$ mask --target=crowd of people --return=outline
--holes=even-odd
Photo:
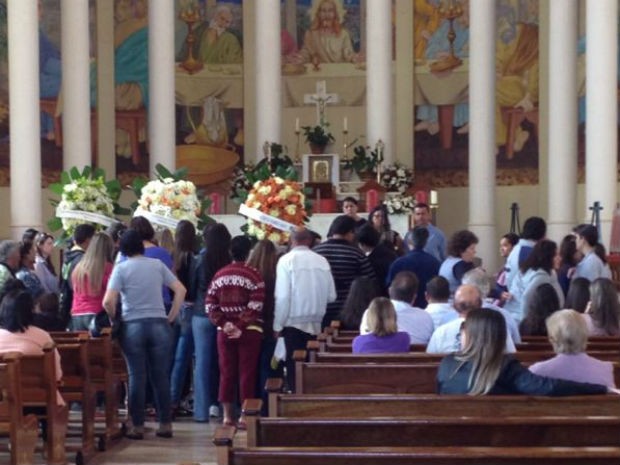
[[[53,266],[54,237],[46,233],[27,229],[21,241],[0,241],[0,352],[15,350],[35,354],[51,338],[48,331],[85,330],[99,336],[103,327],[110,326],[123,351],[129,372],[128,403],[131,424],[126,437],[142,440],[148,410],[154,405],[159,425],[156,436],[171,438],[174,415],[191,415],[199,423],[221,415],[223,423],[245,428],[245,419],[235,408],[248,398],[267,397],[263,387],[267,378],[281,376],[293,392],[296,385],[293,355],[337,319],[343,329],[360,330],[352,346],[354,353],[408,352],[412,344],[424,345],[429,353],[448,354],[438,370],[438,390],[442,393],[507,393],[556,394],[604,392],[615,389],[612,363],[597,360],[585,353],[589,336],[620,336],[620,303],[595,226],[579,225],[558,245],[546,237],[546,221],[535,216],[526,220],[521,236],[506,234],[500,240],[500,253],[507,261],[494,277],[485,271],[476,257],[477,236],[469,230],[456,231],[447,242],[442,231],[430,223],[430,208],[418,203],[413,210],[414,227],[402,238],[390,229],[387,211],[382,207],[373,210],[366,221],[357,214],[357,200],[346,198],[342,214],[334,219],[326,239],[321,242],[313,232],[303,227],[291,233],[288,249],[241,235],[233,238],[223,223],[208,224],[199,236],[193,224],[180,220],[174,234],[167,230],[157,231],[145,217],[134,217],[126,227],[118,223],[102,233],[89,224],[77,225],[59,271]],[[558,356],[525,368],[511,355],[525,335],[547,336]]]

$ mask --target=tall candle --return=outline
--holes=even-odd
[[[343,129],[344,131],[348,131],[348,119],[345,115],[343,123]]]
[[[299,118],[296,118],[295,125],[295,132],[300,132],[300,123]]]
[[[431,190],[430,193],[430,205],[435,206],[438,204],[438,194],[436,190]]]

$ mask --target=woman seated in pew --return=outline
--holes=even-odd
[[[370,333],[358,336],[353,340],[352,349],[353,353],[394,353],[409,352],[410,344],[410,338],[408,332],[398,331],[397,326],[397,317],[396,312],[392,303],[389,299],[382,297],[378,297],[372,300],[368,309],[368,313],[367,322]]]
[[[0,353],[16,352],[26,355],[42,355],[44,346],[55,343],[49,333],[33,325],[35,301],[20,280],[8,280],[0,292]],[[60,355],[55,348],[56,379],[61,382],[62,374]],[[57,393],[58,405],[65,405],[61,395]]]
[[[341,329],[348,330],[359,330],[360,325],[364,313],[373,299],[381,295],[382,291],[381,287],[376,279],[368,276],[362,276],[355,279],[352,283],[343,307],[340,313]]]
[[[545,323],[548,317],[561,308],[556,290],[550,283],[543,283],[537,287],[527,305],[524,318],[519,325],[519,331],[522,336],[547,336],[547,327]]]
[[[590,302],[585,312],[582,316],[587,324],[589,336],[620,336],[620,304],[617,291],[612,281],[606,278],[598,278],[593,281],[590,286]]]
[[[600,384],[583,383],[540,376],[531,372],[516,359],[504,353],[506,334],[505,318],[498,312],[492,312],[482,309],[474,309],[469,312],[462,328],[461,335],[462,348],[460,352],[451,354],[444,358],[440,364],[437,376],[438,390],[439,394],[467,394],[471,395],[500,394],[518,394],[559,396],[566,395],[601,394],[612,392],[620,394],[620,390]]]
[[[590,281],[586,278],[578,277],[571,280],[570,283],[565,303],[565,308],[574,310],[582,314],[585,312],[590,301]]]
[[[533,364],[528,368],[531,372],[539,375],[579,382],[595,383],[615,387],[613,368],[613,363],[601,361],[590,356],[585,352],[588,338],[588,328],[580,313],[569,308],[553,313],[546,321],[548,336],[554,350],[557,355],[551,359]]]

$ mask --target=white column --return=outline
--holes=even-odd
[[[578,0],[551,0],[550,4],[549,85],[549,139],[548,172],[550,176],[548,187],[548,237],[559,242],[576,224],[577,155],[577,26]]]
[[[281,97],[281,37],[280,0],[262,0],[259,7],[255,11],[255,41],[254,45],[257,57],[256,66],[256,146],[261,149],[265,141],[281,143],[281,114],[282,110]],[[261,150],[259,157],[263,155]]]
[[[39,47],[37,2],[26,2],[22,0],[8,0],[8,44],[10,119],[10,177],[11,234],[14,238],[20,239],[23,231],[29,227],[41,227],[42,221],[41,191],[40,187],[41,173],[41,149],[39,97]]]
[[[586,25],[587,39],[586,64],[586,199],[585,220],[589,221],[591,213],[587,208],[598,200],[602,206],[601,219],[603,244],[608,248],[610,239],[612,215],[617,201],[616,193],[617,187],[617,103],[618,5],[617,0],[587,0]]]
[[[75,167],[81,169],[87,165],[91,165],[91,132],[89,68],[89,11],[88,0],[61,0],[61,41],[62,63],[63,133],[63,166],[65,170]]]
[[[497,240],[495,228],[495,175],[496,171],[494,134],[495,134],[494,108],[495,96],[495,0],[479,0],[471,2],[470,21],[470,48],[469,97],[470,107],[469,159],[469,229],[479,237],[478,256],[482,258],[484,266],[489,271],[496,269],[497,251]]]
[[[396,30],[399,31],[396,38],[395,51],[396,60],[395,65],[395,93],[398,97],[395,101],[395,113],[397,124],[393,124],[396,130],[394,145],[394,156],[392,160],[414,168],[414,142],[411,129],[415,125],[414,111],[411,111],[414,107],[414,56],[412,52],[414,45],[414,32],[413,28],[414,20],[414,4],[409,0],[396,0],[394,8],[396,13]]]
[[[149,108],[148,112],[149,164],[150,176],[155,172],[155,166],[159,163],[171,170],[176,169],[175,132],[175,68],[174,45],[174,3],[169,0],[149,0]]]
[[[394,161],[393,124],[393,113],[394,107],[393,98],[392,57],[392,0],[374,0],[366,3],[367,53],[367,129],[366,133],[368,146],[374,147],[380,138],[385,143],[384,158],[384,163],[388,164]]]
[[[115,123],[115,93],[114,70],[114,2],[96,1],[96,31],[97,89],[97,102],[96,106],[97,116],[96,133],[90,135],[97,140],[96,150],[98,154],[97,161],[98,166],[106,171],[108,178],[114,177],[116,172],[115,141],[116,134]]]

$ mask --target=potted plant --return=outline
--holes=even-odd
[[[377,149],[372,150],[369,146],[358,145],[353,149],[354,155],[351,160],[351,164],[361,180],[367,180],[375,176],[376,174],[377,167],[383,160],[382,154],[380,155]]]
[[[315,125],[317,126],[303,126],[302,128],[304,132],[305,141],[309,144],[311,153],[316,154],[324,153],[326,146],[330,143],[334,142],[335,140],[332,134],[326,130],[327,126]]]

